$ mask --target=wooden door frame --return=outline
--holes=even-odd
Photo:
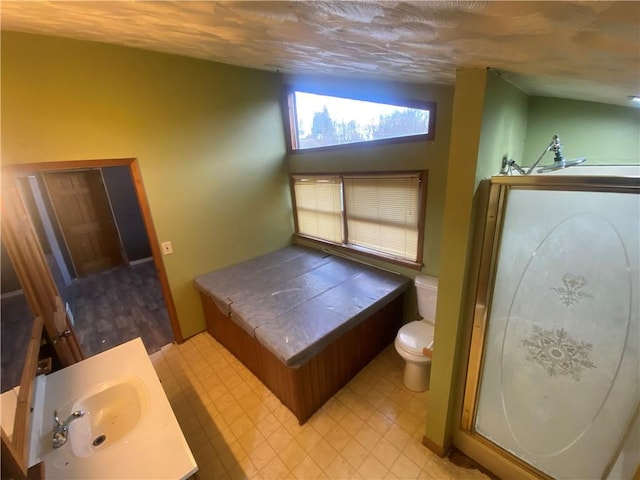
[[[138,160],[134,158],[119,158],[114,159],[79,160],[52,162],[41,162],[21,164],[4,165],[2,168],[16,174],[32,174],[38,172],[46,172],[109,167],[125,166],[129,168],[145,228],[149,241],[155,266],[157,271],[175,341],[179,344],[185,342],[181,331],[173,298],[169,285],[168,279],[151,214],[150,208],[144,187],[142,176]]]

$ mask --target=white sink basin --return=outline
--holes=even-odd
[[[45,377],[44,392],[37,401],[32,424],[30,466],[45,461],[46,479],[139,479],[185,479],[197,472],[197,466],[141,340],[138,338]],[[85,415],[70,422],[67,442],[55,450],[52,445],[53,417],[54,409],[62,420],[77,410],[86,411]]]
[[[132,377],[101,385],[74,403],[71,409],[73,411],[83,410],[86,415],[71,422],[69,435],[73,452],[76,456],[85,457],[101,451],[115,444],[132,432],[143,416],[147,413],[149,406],[149,400],[147,390],[143,382],[137,377]]]

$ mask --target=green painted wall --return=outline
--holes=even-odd
[[[448,170],[445,196],[441,262],[448,267],[440,272],[434,347],[425,431],[425,435],[433,444],[443,447],[447,440],[448,428],[449,402],[454,389],[453,374],[461,307],[476,168],[480,138],[486,80],[486,69],[459,69],[456,76]]]
[[[487,84],[485,92],[485,106],[482,119],[482,129],[478,157],[478,164],[476,172],[476,187],[481,179],[500,173],[503,157],[512,158],[522,158],[527,130],[527,119],[529,97],[519,89],[504,80],[493,71],[487,71]]]
[[[449,86],[407,84],[313,77],[286,77],[285,82],[290,85],[322,88],[347,95],[351,92],[366,93],[374,98],[380,95],[405,99],[436,102],[436,116],[435,137],[434,141],[398,143],[377,147],[350,148],[323,152],[306,152],[295,153],[288,156],[289,169],[291,173],[306,173],[360,171],[379,171],[427,169],[429,173],[425,224],[423,272],[437,276],[440,270],[440,256],[445,189],[450,138],[451,113],[453,96],[453,88]],[[417,272],[381,262],[372,262],[394,270],[412,278]]]
[[[522,152],[527,120],[527,96],[492,72],[484,69],[463,69],[457,71],[454,99],[443,224],[441,264],[447,266],[440,274],[435,336],[425,434],[429,441],[441,448],[445,448],[452,434],[461,357],[466,357],[461,350],[461,334],[468,319],[465,307],[472,292],[467,291],[471,263],[469,257],[472,240],[476,192],[480,179],[499,172],[503,155],[511,157]]]
[[[205,328],[199,297],[191,281],[197,275],[289,244],[293,229],[280,107],[281,83],[278,75],[198,60],[103,44],[3,31],[1,49],[1,124],[3,164],[129,157],[138,157],[159,241],[172,240],[175,254],[163,257],[183,334],[187,338]]]
[[[532,165],[549,144],[554,134],[558,135],[563,145],[563,154],[567,160],[580,157],[586,157],[588,162],[583,165],[631,164],[640,164],[640,109],[636,108],[573,100],[542,97],[531,97],[529,103],[528,127],[523,158],[513,158],[521,165]],[[553,157],[552,153],[547,153],[540,165],[551,164]]]

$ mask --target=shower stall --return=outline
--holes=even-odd
[[[508,471],[534,478],[594,479],[599,478],[630,478],[638,468],[640,435],[638,420],[640,400],[640,318],[639,314],[640,242],[640,183],[638,177],[562,175],[492,177],[483,238],[479,244],[480,260],[465,386],[461,404],[461,422],[455,441],[485,465],[509,464]],[[492,457],[486,463],[480,455]]]

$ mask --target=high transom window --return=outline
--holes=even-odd
[[[348,145],[367,143],[384,143],[417,140],[430,140],[434,138],[435,104],[427,102],[384,102],[325,95],[295,90],[288,94],[289,109],[290,145],[292,151],[332,148]]]
[[[361,253],[373,255],[413,266],[422,263],[422,252],[426,196],[427,171],[412,172],[372,173],[363,174],[357,173],[327,175],[293,175],[291,179],[295,215],[296,235],[353,249]]]

